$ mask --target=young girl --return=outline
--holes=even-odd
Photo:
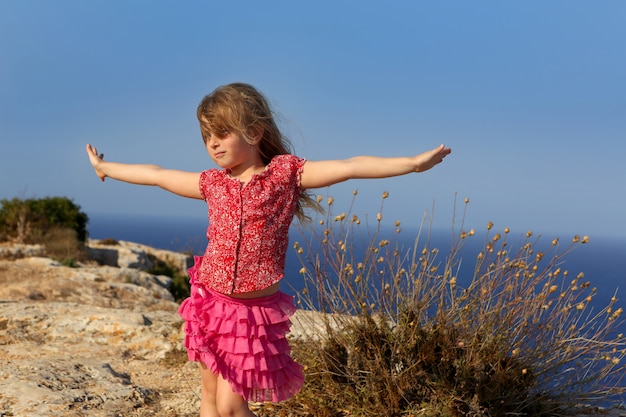
[[[208,245],[203,257],[196,257],[196,263],[189,271],[192,295],[181,304],[179,312],[185,322],[185,344],[190,360],[199,362],[202,377],[201,416],[253,416],[247,401],[281,401],[292,397],[303,384],[302,367],[292,360],[286,337],[295,308],[292,298],[279,290],[279,282],[283,277],[289,230],[294,215],[305,220],[304,208],[316,205],[305,190],[327,186],[354,178],[381,178],[426,171],[442,161],[452,151],[442,145],[413,157],[385,158],[362,156],[341,160],[309,161],[290,154],[288,143],[277,128],[266,99],[251,85],[237,83],[220,87],[202,100],[197,111],[204,143],[209,156],[220,169],[192,172],[165,169],[158,166],[107,162],[94,146],[85,146],[91,163],[102,182],[107,177],[134,184],[157,186],[184,197],[205,200],[208,205],[209,226],[207,231]]]

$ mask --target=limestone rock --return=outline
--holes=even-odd
[[[165,276],[156,276],[141,270],[149,267],[147,261],[178,263],[182,267],[189,266],[190,257],[127,242],[116,245],[105,245],[92,241],[88,243],[93,253],[100,254],[98,261],[71,268],[41,256],[43,251],[20,248],[6,249],[11,256],[0,260],[0,416],[139,417],[197,417],[199,411],[200,381],[197,363],[189,363],[183,345],[182,321],[177,313],[179,305],[174,301],[169,291],[171,279]],[[312,315],[298,312],[294,318],[292,337],[309,337],[317,326]]]
[[[153,268],[158,261],[174,265],[180,270],[184,271],[193,265],[193,256],[165,250],[157,249],[141,244],[125,241],[119,241],[115,244],[107,240],[89,240],[87,246],[89,252],[91,257],[102,265],[117,266],[115,267],[140,269],[145,271]]]
[[[182,322],[177,313],[178,306],[168,291],[169,277],[150,275],[137,269],[92,265],[71,269],[47,258],[27,257],[13,260],[0,260],[0,385],[0,416],[149,416],[197,416],[199,408],[199,391],[197,366],[187,363],[183,345]]]
[[[10,244],[0,243],[0,259],[14,259],[26,257],[43,256],[44,252],[44,247],[41,245],[15,244]]]

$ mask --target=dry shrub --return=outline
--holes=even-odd
[[[47,256],[60,262],[67,266],[73,267],[78,265],[77,262],[81,262],[87,259],[84,243],[78,240],[76,233],[73,229],[64,227],[53,227],[46,230],[41,230],[33,231],[32,235],[39,243],[43,245]]]
[[[577,236],[564,246],[558,238],[545,245],[529,231],[514,246],[508,242],[509,230],[495,232],[491,223],[487,225],[482,249],[475,255],[473,272],[463,277],[461,250],[468,239],[480,239],[475,232],[453,224],[454,238],[448,253],[443,258],[438,249],[430,247],[429,231],[422,227],[412,248],[402,248],[397,240],[401,225],[397,221],[388,238],[383,238],[382,214],[378,214],[375,226],[371,229],[353,214],[333,214],[333,201],[329,198],[327,214],[293,246],[304,265],[300,271],[306,284],[297,299],[301,306],[324,312],[326,331],[321,340],[302,340],[294,343],[294,355],[305,367],[307,378],[305,388],[287,406],[296,404],[310,415],[321,416],[355,415],[364,416],[452,416],[559,415],[574,405],[615,400],[625,392],[625,344],[621,334],[617,334],[622,309],[615,306],[616,296],[604,307],[595,311],[591,303],[597,292],[581,274],[572,277],[564,268],[564,257],[588,240]]]

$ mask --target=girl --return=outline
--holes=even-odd
[[[278,288],[283,275],[288,239],[288,230],[295,214],[300,220],[306,219],[304,208],[316,205],[305,190],[329,186],[353,178],[381,178],[426,171],[442,161],[452,151],[442,145],[413,157],[386,158],[359,156],[343,160],[307,161],[289,153],[289,145],[277,127],[266,99],[251,85],[236,83],[220,87],[203,99],[197,110],[202,136],[209,156],[220,169],[192,172],[165,169],[158,166],[107,162],[92,145],[85,146],[91,163],[101,181],[108,177],[130,183],[156,186],[185,197],[205,200],[208,205],[209,226],[207,231],[208,245],[203,257],[196,257],[196,264],[190,269],[191,295],[180,306],[179,313],[185,321],[185,344],[190,360],[199,362],[202,381],[200,417],[219,416],[253,416],[247,401],[281,401],[292,397],[303,384],[302,367],[292,360],[286,337],[295,308],[293,300]]]

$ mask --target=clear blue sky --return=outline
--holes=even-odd
[[[435,225],[449,227],[455,193],[460,201],[471,198],[466,225],[481,230],[488,221],[520,233],[529,229],[542,234],[565,236],[576,234],[624,236],[626,227],[626,4],[623,0],[485,1],[170,1],[0,0],[0,198],[68,196],[89,213],[142,213],[159,215],[206,216],[204,203],[172,196],[161,190],[108,182],[100,183],[92,171],[84,151],[84,143],[94,143],[110,161],[150,163],[197,172],[213,166],[203,147],[194,111],[203,96],[222,84],[241,80],[255,85],[270,98],[298,154],[309,159],[342,158],[357,154],[392,156],[417,153],[443,143],[453,148],[453,155],[431,172],[393,179],[351,182],[320,191],[338,198],[338,210],[346,210],[354,188],[359,190],[357,214],[378,212],[381,192],[390,191],[384,212],[387,219],[399,219],[405,224],[417,224],[434,203]]]

